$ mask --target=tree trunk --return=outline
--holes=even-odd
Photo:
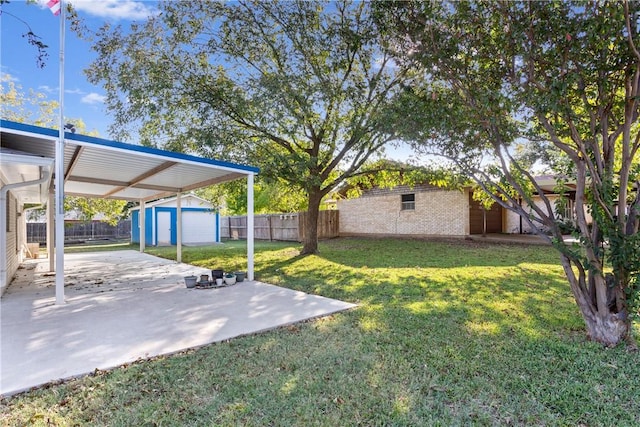
[[[615,313],[609,312],[604,315],[597,313],[593,316],[589,316],[585,317],[585,321],[587,329],[587,333],[590,340],[595,341],[607,346],[614,346],[619,344],[628,338],[629,330],[629,325],[624,312],[620,313]]]
[[[617,292],[617,287],[604,278],[593,273],[588,273],[590,277],[588,281],[596,288],[594,293],[587,298],[576,299],[580,308],[586,326],[588,338],[607,346],[614,346],[630,338],[631,325],[625,308],[619,298],[624,298],[624,294]]]
[[[616,284],[612,283],[614,276],[610,275],[604,276],[596,272],[585,270],[579,261],[571,261],[566,255],[561,255],[561,262],[576,302],[579,308],[586,326],[587,334],[589,339],[607,346],[615,346],[628,339],[633,346],[631,331],[631,324],[625,307],[621,310],[622,305],[618,303],[618,299],[624,298],[624,293],[618,292]],[[576,262],[577,270],[571,263]]]
[[[318,252],[318,236],[317,227],[319,215],[319,211],[322,195],[319,189],[314,189],[309,191],[308,209],[304,226],[305,230],[301,254],[314,254]]]

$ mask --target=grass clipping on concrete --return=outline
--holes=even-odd
[[[359,304],[358,309],[252,336],[238,338],[174,356],[141,362],[19,395],[1,402],[0,425],[191,425],[303,426],[391,425],[640,425],[640,356],[620,348],[608,349],[585,340],[584,326],[553,249],[545,247],[394,239],[337,239],[321,243],[319,256],[299,257],[299,245],[283,243],[256,243],[256,277],[261,281]],[[246,250],[243,242],[230,242],[218,246],[183,248],[183,261],[207,268],[246,269]],[[170,258],[175,257],[175,248],[151,248],[148,252]]]

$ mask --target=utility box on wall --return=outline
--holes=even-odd
[[[194,195],[186,195],[181,198],[182,224],[182,243],[186,245],[193,244],[203,244],[220,242],[220,221],[219,214],[209,202]],[[177,245],[177,198],[173,197],[145,204],[145,242],[150,245]],[[140,208],[132,208],[131,243],[140,243]]]

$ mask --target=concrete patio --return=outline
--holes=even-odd
[[[220,289],[187,289],[182,278],[190,274],[210,274],[210,270],[171,261],[132,251],[116,251],[65,255],[65,283],[66,305],[55,305],[54,276],[47,272],[49,260],[31,260],[25,264],[0,301],[1,344],[0,349],[0,394],[5,396],[53,381],[83,375],[98,369],[109,369],[144,358],[173,353],[243,335],[254,333],[352,308],[353,304],[282,288],[256,281],[240,283]]]

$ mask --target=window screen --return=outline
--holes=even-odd
[[[415,194],[406,194],[401,196],[401,210],[415,210]]]

